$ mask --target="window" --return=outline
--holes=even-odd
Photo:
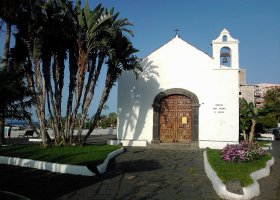
[[[227,36],[225,35],[223,35],[222,40],[223,42],[227,42]]]

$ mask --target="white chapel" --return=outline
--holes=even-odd
[[[213,55],[210,56],[191,45],[182,39],[177,35],[171,40],[142,60],[143,71],[137,80],[132,72],[124,72],[121,76],[118,83],[118,116],[117,139],[111,143],[121,143],[125,146],[145,146],[151,143],[190,143],[197,144],[200,148],[204,148],[208,147],[221,149],[227,144],[239,143],[239,64],[238,45],[239,41],[231,37],[231,36],[225,28],[216,39],[212,41],[212,47]]]

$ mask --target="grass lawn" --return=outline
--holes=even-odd
[[[237,163],[225,161],[220,158],[221,154],[220,150],[207,149],[207,154],[208,160],[213,169],[217,174],[224,184],[228,181],[233,179],[237,179],[241,181],[242,186],[245,187],[253,183],[253,181],[250,177],[250,174],[255,171],[265,167],[266,166],[266,162],[272,158],[270,154],[267,154],[259,159],[248,162],[245,162]]]
[[[18,145],[2,147],[0,149],[0,156],[5,156],[23,158],[44,161],[58,163],[62,164],[85,165],[89,165],[102,163],[109,153],[120,148],[120,146],[106,145],[88,145],[83,147],[77,146],[57,147],[45,148],[41,148],[39,144],[30,144],[26,145]]]

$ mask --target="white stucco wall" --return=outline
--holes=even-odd
[[[214,148],[221,148],[228,143],[234,143],[238,142],[238,133],[239,129],[238,96],[239,92],[238,87],[238,69],[221,68],[220,65],[215,64],[214,60],[207,55],[184,41],[178,37],[176,37],[143,60],[143,67],[144,71],[137,81],[133,73],[126,72],[121,75],[118,86],[118,131],[117,135],[118,139],[135,140],[145,140],[149,142],[153,139],[153,110],[152,106],[155,96],[166,89],[179,88],[185,89],[195,94],[198,98],[200,104],[199,113],[199,145],[202,149],[208,146]]]

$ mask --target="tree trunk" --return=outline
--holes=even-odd
[[[254,134],[255,130],[256,120],[254,119],[252,119],[252,123],[250,132],[249,141],[249,142],[253,142],[254,138]]]
[[[78,43],[79,50],[78,63],[78,75],[77,79],[76,96],[76,100],[74,108],[71,119],[71,125],[70,127],[71,131],[71,135],[73,135],[75,127],[76,117],[80,104],[82,93],[84,86],[85,73],[86,73],[88,59],[86,51],[82,48],[81,44]]]
[[[47,133],[45,123],[45,109],[46,95],[46,91],[45,84],[44,80],[42,80],[40,69],[39,58],[35,58],[34,60],[35,68],[35,79],[36,87],[38,91],[37,100],[37,110],[36,108],[37,116],[39,121],[40,129],[40,133],[42,140],[43,146],[45,147],[49,145],[49,139],[50,139]]]
[[[26,78],[28,87],[33,93],[32,98],[34,102],[35,102],[37,98],[36,93],[35,85],[34,82],[34,78],[33,74],[34,74],[32,70],[32,64],[30,58],[28,58],[28,61],[26,65],[24,65],[25,70],[26,74]],[[34,131],[39,137],[41,137],[40,134],[35,127],[31,120],[31,118],[26,118],[27,123]]]
[[[5,120],[1,112],[0,117],[0,148],[4,143],[5,145],[5,136],[4,132],[5,126]]]
[[[104,55],[98,60],[97,69],[95,70],[94,77],[90,76],[89,75],[89,80],[86,88],[87,88],[84,95],[84,98],[82,106],[82,114],[81,118],[79,122],[78,137],[81,138],[81,135],[84,124],[84,122],[86,119],[89,107],[94,95],[95,91],[96,84],[100,74],[105,55]],[[89,73],[92,74],[94,73]]]
[[[94,116],[94,118],[93,122],[89,128],[88,132],[87,133],[83,139],[81,143],[82,146],[84,146],[86,142],[87,138],[88,138],[95,128],[97,124],[98,120],[100,117],[102,110],[103,107],[106,102],[106,98],[108,98],[109,94],[107,89],[105,90],[104,91],[100,101],[98,108]]]
[[[50,100],[51,99],[53,100],[52,91],[47,91],[47,105],[51,121],[53,131],[54,131],[55,138],[57,138],[59,136],[59,132],[57,120],[53,115],[53,113],[51,107],[51,103],[52,105],[54,104],[53,101]]]
[[[3,69],[7,69],[8,67],[9,54],[10,46],[11,30],[11,24],[7,22],[6,23],[6,31],[5,38],[4,49],[3,53],[2,62]]]
[[[245,130],[243,130],[242,133],[243,133],[244,141],[247,142],[247,135]]]
[[[113,81],[111,77],[111,74],[113,74],[112,70],[114,70],[110,67],[109,66],[107,73],[106,81],[101,98],[98,108],[94,116],[94,118],[93,122],[90,127],[87,133],[83,139],[81,143],[82,146],[84,146],[86,142],[87,138],[88,138],[95,128],[97,124],[98,120],[100,117],[103,107],[107,100],[110,93],[111,89],[113,85]]]
[[[69,137],[70,135],[71,118],[72,108],[73,99],[75,86],[76,86],[76,82],[77,68],[78,70],[77,64],[77,60],[75,54],[75,47],[73,47],[69,49],[69,88],[69,93],[67,102],[66,115],[64,133],[64,137]]]
[[[54,116],[57,128],[57,134],[65,139],[67,138],[63,137],[62,131],[61,112],[61,107],[62,93],[64,77],[64,67],[65,69],[64,62],[64,50],[60,50],[60,51],[56,53],[55,58],[56,61],[53,66],[53,76],[55,92],[54,93],[54,98],[55,100],[53,105],[52,103],[52,105],[54,112]]]
[[[53,121],[53,128],[55,136],[55,138],[59,135],[59,131],[58,124],[57,115],[55,107],[54,95],[52,90],[51,73],[51,53],[46,49],[44,49],[44,51],[42,53],[42,66],[43,78],[41,82],[41,84],[45,83],[45,87],[41,87],[42,89],[45,88],[45,92],[43,91],[39,93],[45,93],[44,98],[42,101],[47,102],[47,106],[51,120]],[[53,64],[53,68],[56,68],[56,59],[54,58]],[[40,98],[42,98],[42,95],[40,95]],[[53,71],[55,71],[55,69],[52,70]]]
[[[8,22],[6,22],[6,30],[4,46],[3,54],[2,59],[2,65],[4,70],[7,70],[8,68],[9,55],[10,47],[11,29],[11,24]],[[1,111],[0,114],[0,148],[4,143],[5,145],[5,136],[4,132],[5,128],[5,123],[4,112]]]

